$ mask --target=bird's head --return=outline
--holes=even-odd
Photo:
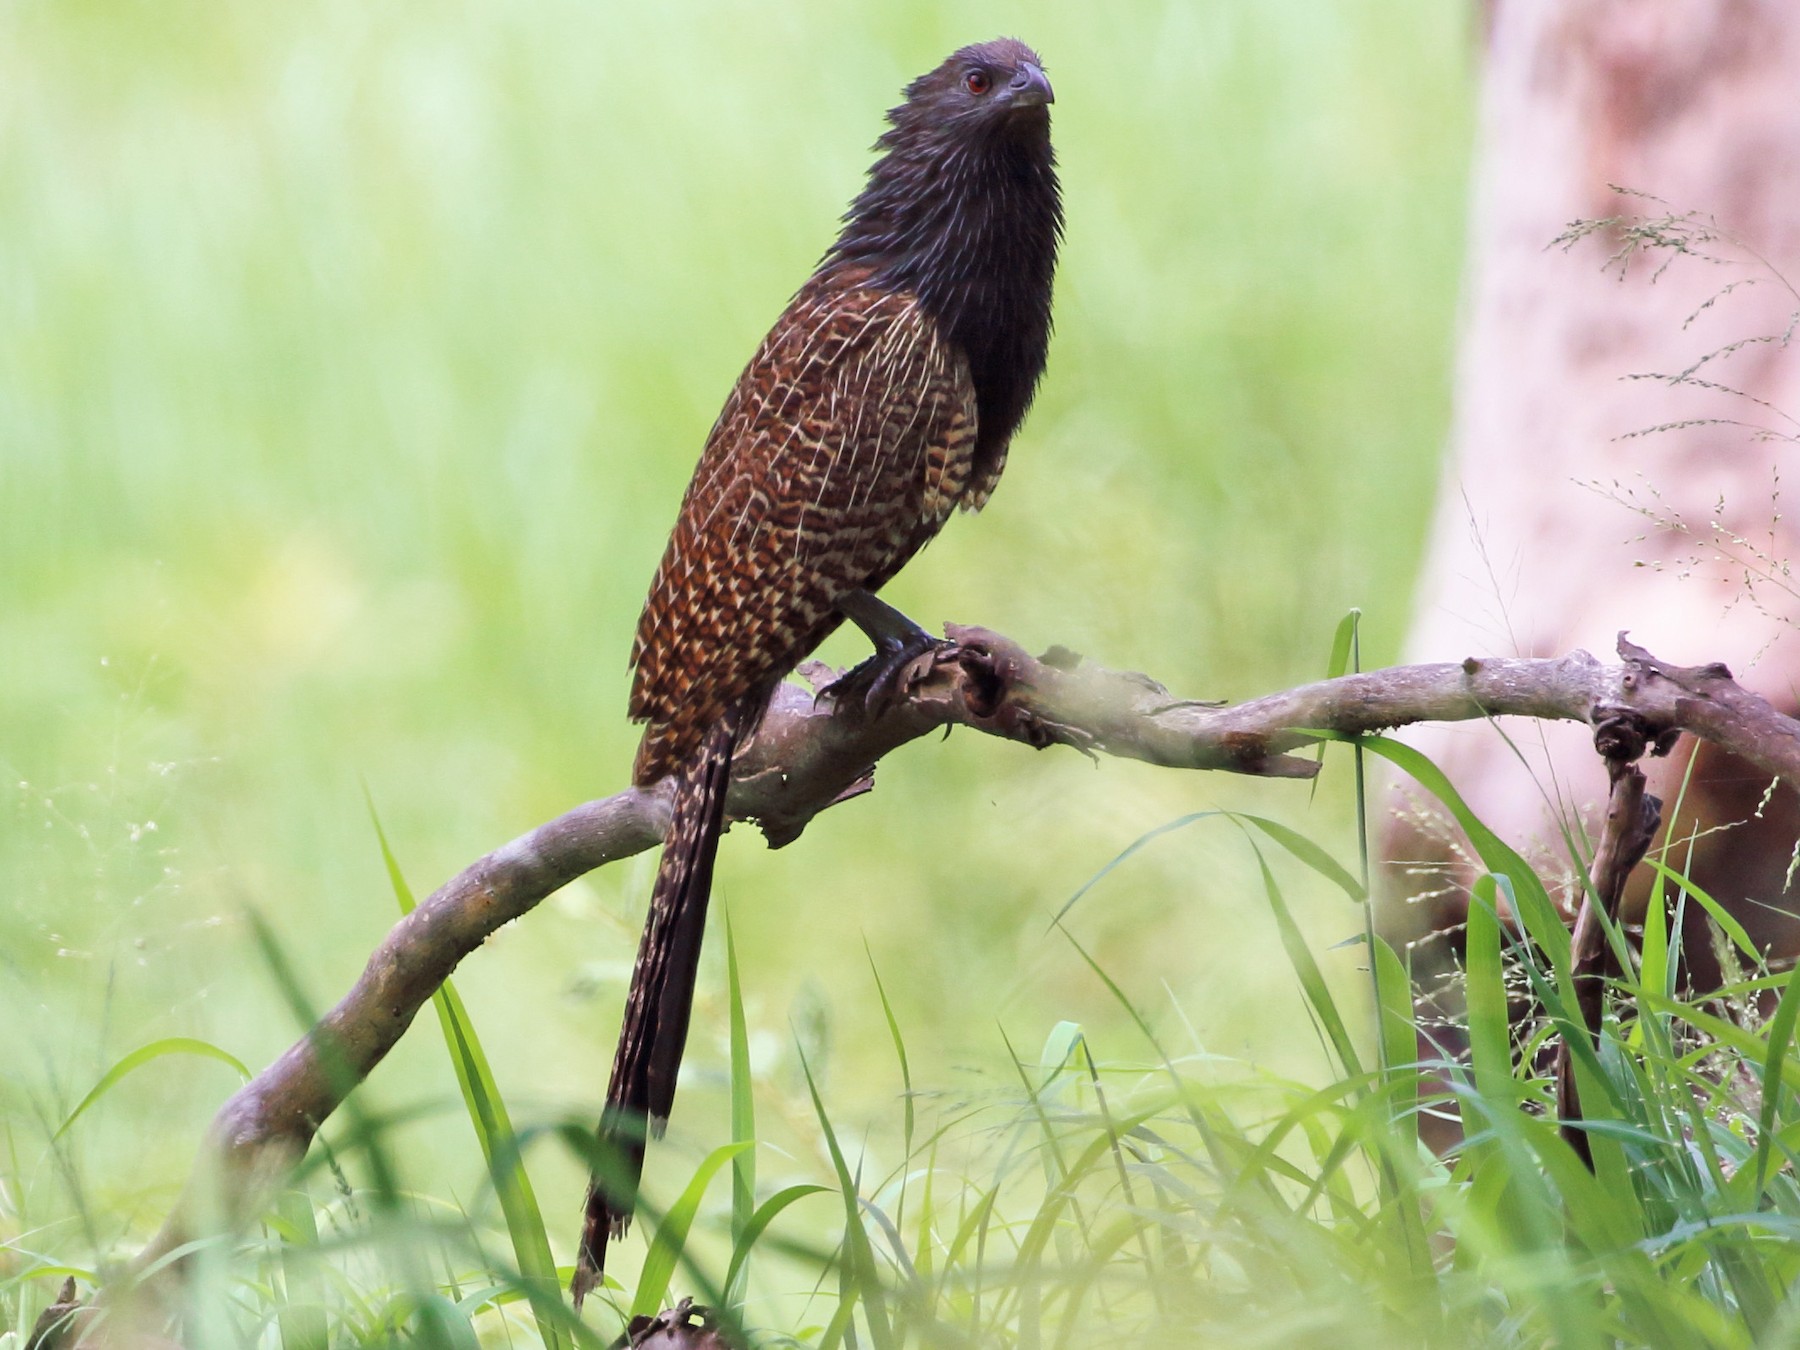
[[[889,114],[897,131],[929,129],[964,135],[1000,132],[1047,137],[1049,119],[1047,106],[1054,101],[1054,93],[1037,54],[1023,43],[1008,37],[965,47],[907,86],[905,103]]]
[[[1050,135],[1051,86],[1035,51],[1015,39],[1002,39],[963,48],[907,87],[905,101],[889,113],[890,127],[876,144],[880,154],[818,271],[823,278],[912,292],[966,358],[976,389],[981,450],[1003,447],[1023,416],[1044,366],[1050,327],[1051,290],[1063,220]]]

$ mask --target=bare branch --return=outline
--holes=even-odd
[[[1594,1050],[1599,1050],[1607,979],[1617,973],[1616,957],[1607,939],[1606,926],[1617,923],[1621,899],[1631,874],[1648,851],[1661,823],[1661,801],[1646,791],[1646,776],[1633,762],[1644,748],[1640,742],[1606,758],[1612,785],[1601,840],[1589,871],[1589,886],[1580,905],[1571,940],[1574,988],[1584,1027]],[[1594,1165],[1588,1133],[1582,1126],[1583,1117],[1571,1046],[1566,1034],[1557,1046],[1555,1078],[1560,1133],[1592,1171]]]
[[[1579,650],[1559,659],[1490,659],[1396,668],[1324,681],[1225,708],[1176,698],[1150,678],[1092,666],[1059,649],[1035,658],[1011,640],[979,628],[949,626],[948,640],[889,705],[874,712],[786,685],[736,762],[728,809],[733,819],[757,822],[777,848],[795,839],[819,811],[871,788],[874,765],[894,748],[942,728],[960,726],[1040,748],[1059,745],[1166,766],[1302,778],[1316,774],[1316,762],[1287,753],[1325,737],[1358,735],[1418,722],[1513,716],[1586,722],[1625,743],[1601,752],[1629,760],[1648,747],[1665,752],[1679,731],[1693,731],[1800,788],[1800,726],[1732,682],[1724,667],[1673,668],[1620,638],[1621,665],[1605,665]],[[668,797],[658,788],[631,788],[583,805],[489,853],[441,887],[387,934],[352,990],[310,1033],[225,1104],[214,1120],[196,1175],[215,1178],[219,1186],[195,1187],[132,1268],[143,1273],[202,1229],[199,1191],[219,1201],[218,1219],[240,1225],[261,1212],[322,1124],[392,1048],[426,1000],[485,938],[585,872],[659,844],[669,814]]]

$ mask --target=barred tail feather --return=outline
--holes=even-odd
[[[699,753],[682,770],[633,976],[598,1135],[599,1149],[587,1192],[581,1242],[571,1291],[577,1307],[601,1279],[609,1237],[622,1235],[631,1221],[647,1137],[660,1135],[670,1111],[689,1024],[716,853],[722,828],[733,753],[741,716],[734,711],[709,730]]]

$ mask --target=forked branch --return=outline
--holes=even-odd
[[[1628,760],[1689,730],[1800,789],[1800,725],[1734,683],[1723,666],[1671,667],[1619,637],[1619,664],[1603,664],[1580,650],[1559,659],[1488,659],[1394,668],[1319,682],[1225,708],[1176,697],[1146,676],[1105,670],[1058,649],[1034,658],[1014,641],[979,628],[949,626],[946,641],[886,706],[875,711],[784,685],[759,729],[737,757],[728,809],[733,819],[756,822],[774,847],[793,841],[820,810],[870,789],[875,764],[894,749],[929,733],[957,725],[1040,748],[1059,745],[1171,767],[1305,778],[1318,772],[1316,761],[1289,753],[1325,738],[1370,733],[1417,722],[1512,716],[1583,722],[1623,741],[1602,753]],[[392,1048],[426,1000],[485,938],[582,874],[660,843],[670,805],[660,789],[631,788],[543,824],[473,863],[398,923],[377,948],[353,989],[302,1039],[224,1105],[213,1121],[196,1175],[210,1177],[215,1219],[239,1225],[261,1213],[322,1124]],[[200,1225],[196,1201],[185,1201],[132,1266],[145,1273],[191,1239]]]

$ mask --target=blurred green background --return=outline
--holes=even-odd
[[[201,1036],[258,1068],[298,1031],[247,930],[247,909],[268,918],[316,1002],[336,998],[395,915],[362,791],[365,783],[417,892],[541,819],[624,785],[636,735],[624,718],[627,651],[637,610],[703,436],[745,358],[832,236],[900,86],[961,43],[1016,32],[1049,67],[1068,220],[1049,373],[991,508],[958,520],[887,592],[918,620],[970,622],[1156,675],[1181,695],[1238,698],[1321,675],[1338,618],[1362,605],[1369,665],[1398,646],[1443,434],[1472,108],[1470,15],[1444,0],[1079,4],[422,3],[273,5],[23,0],[0,8],[0,775],[0,1178],[28,1247],[82,1261],[158,1221],[231,1077],[217,1064],[166,1059],[125,1083],[52,1149],[48,1137],[110,1062],[157,1036]],[[924,1087],[976,1093],[1004,1062],[998,1028],[1033,1050],[1063,1017],[1137,1054],[1116,1007],[1047,918],[1145,830],[1212,806],[1272,813],[1354,861],[1347,763],[1335,760],[1321,788],[1195,776],[958,736],[893,756],[873,795],[830,813],[779,854],[742,829],[725,844],[716,896],[733,916],[771,1112],[796,1090],[795,1034],[821,1064],[840,1129],[891,1115],[899,1083],[868,961],[878,964]],[[1241,836],[1216,822],[1167,836],[1107,877],[1072,914],[1071,930],[1178,1042],[1303,1073],[1321,1063]],[[518,1119],[597,1110],[654,857],[593,875],[492,941],[457,977]],[[422,1189],[469,1194],[483,1175],[434,1031],[422,1025],[367,1090],[383,1109],[424,1108],[405,1160]],[[677,1170],[724,1137],[721,943],[713,942],[670,1149]],[[532,1155],[553,1235],[572,1242],[579,1171],[563,1153]],[[1292,879],[1317,948],[1361,930],[1358,913]],[[1347,988],[1361,960],[1346,949],[1325,958]]]

